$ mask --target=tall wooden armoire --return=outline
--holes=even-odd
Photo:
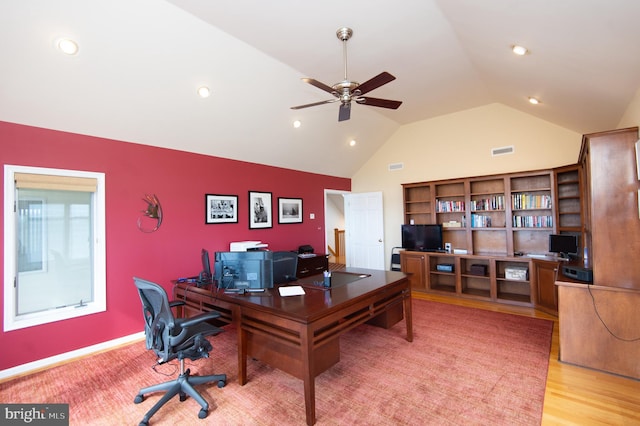
[[[580,159],[584,172],[585,231],[584,236],[590,262],[593,269],[593,283],[597,285],[636,289],[640,290],[640,213],[639,197],[640,184],[637,167],[635,145],[638,140],[638,127],[584,135]]]

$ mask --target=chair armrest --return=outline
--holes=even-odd
[[[180,319],[179,325],[184,328],[188,328],[189,327],[200,323],[206,321],[220,317],[219,313],[215,311],[208,311],[210,312],[205,312],[189,318]]]
[[[171,308],[179,306],[182,306],[186,304],[186,302],[182,300],[175,300],[169,302],[169,305]]]

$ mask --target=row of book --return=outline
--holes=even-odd
[[[518,194],[512,194],[512,209],[551,209],[551,195],[534,194],[520,193]]]
[[[551,228],[553,225],[553,221],[552,216],[513,216],[513,221],[512,226],[518,228]]]
[[[471,228],[491,227],[491,217],[484,215],[472,214],[471,217]]]
[[[551,195],[519,193],[512,195],[512,207],[514,210],[535,209],[551,209]],[[470,207],[471,211],[487,211],[496,210],[500,211],[505,209],[505,198],[502,194],[489,197],[470,201]],[[465,212],[465,202],[454,200],[437,200],[436,208],[438,213],[455,212]]]
[[[436,212],[465,212],[465,201],[443,200],[437,200],[436,208],[437,208]]]
[[[471,211],[501,210],[505,210],[505,200],[504,195],[497,195],[486,198],[471,200],[470,205]]]

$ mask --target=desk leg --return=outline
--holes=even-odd
[[[305,328],[302,334],[301,344],[303,365],[303,374],[306,416],[307,425],[314,425],[316,420],[315,415],[315,377],[313,373],[315,371],[313,355],[313,345],[312,332],[307,328]]]
[[[404,311],[405,321],[407,329],[407,335],[406,340],[412,343],[413,339],[412,316],[412,306],[411,291],[412,290],[408,289],[405,295],[404,300]]]
[[[247,382],[247,332],[243,328],[240,308],[233,309],[234,322],[237,328],[238,354],[238,381],[241,386]]]

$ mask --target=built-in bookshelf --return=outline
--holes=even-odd
[[[403,185],[404,201],[405,223],[424,224],[442,224],[444,241],[451,244],[452,248],[470,254],[498,256],[512,256],[519,251],[525,254],[537,254],[546,253],[548,248],[548,235],[556,231],[556,222],[553,184],[555,175],[552,170],[537,171],[407,184]]]

